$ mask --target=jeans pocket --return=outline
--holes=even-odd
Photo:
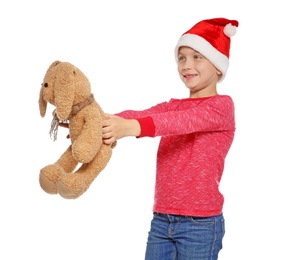
[[[190,219],[193,223],[203,225],[214,225],[214,220],[210,217],[190,217]]]

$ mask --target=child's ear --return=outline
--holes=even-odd
[[[217,76],[218,76],[218,80],[220,80],[222,77],[222,72],[218,70],[216,70]]]

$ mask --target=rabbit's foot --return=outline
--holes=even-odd
[[[58,193],[57,188],[57,183],[60,179],[62,174],[64,173],[63,169],[59,166],[54,164],[50,165],[49,165],[41,169],[39,177],[39,180],[41,188],[46,192],[50,194],[56,194]]]
[[[82,195],[87,189],[87,186],[84,180],[80,175],[72,173],[68,174],[66,174],[58,181],[57,186],[57,190],[60,195],[64,198],[67,199],[75,199]]]

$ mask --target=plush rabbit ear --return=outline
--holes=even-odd
[[[54,85],[54,92],[56,111],[58,118],[62,120],[67,120],[71,112],[74,100],[75,94],[75,79],[76,67],[71,64],[67,62],[63,62],[57,65],[60,66],[57,68],[56,77]]]
[[[40,114],[43,118],[45,116],[46,112],[47,105],[47,101],[45,100],[44,99],[44,94],[45,82],[43,82],[40,90],[39,101],[39,106]],[[45,77],[45,79],[48,73],[49,73],[51,69],[61,63],[62,62],[57,60],[55,61],[51,64],[47,70]]]
[[[46,113],[47,103],[43,98],[43,87],[45,86],[42,86],[40,90],[39,101],[39,106],[40,114],[43,118],[44,117]]]

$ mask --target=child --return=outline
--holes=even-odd
[[[218,254],[222,247],[222,240],[225,232],[223,215],[222,211],[224,199],[219,190],[219,186],[224,168],[224,161],[233,141],[235,129],[234,105],[230,96],[217,94],[217,83],[222,81],[225,77],[229,63],[230,37],[234,35],[238,26],[238,21],[221,18],[202,20],[181,36],[176,45],[175,54],[179,75],[182,81],[189,90],[189,97],[182,99],[172,99],[142,111],[129,110],[113,115],[103,122],[103,135],[104,143],[110,144],[119,139],[127,136],[146,137],[152,137],[161,136],[157,156],[155,194],[151,227],[148,237],[145,260],[170,260],[174,259],[185,260],[213,260],[218,258]]]

